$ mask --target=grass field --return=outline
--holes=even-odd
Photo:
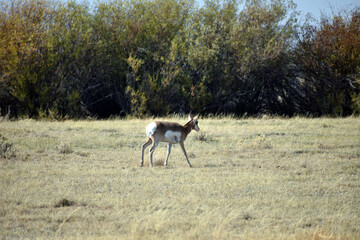
[[[174,144],[167,169],[162,166],[166,155],[166,143],[161,143],[154,153],[155,167],[148,168],[148,154],[143,168],[139,167],[141,155],[140,145],[146,140],[145,127],[151,119],[139,120],[74,121],[56,122],[25,120],[0,122],[0,239],[142,239],[360,239],[360,118],[351,117],[338,119],[322,118],[317,119],[291,118],[236,119],[226,118],[199,119],[200,132],[192,132],[184,143],[193,168],[189,168],[179,146]],[[174,117],[166,120],[186,123],[186,118]]]

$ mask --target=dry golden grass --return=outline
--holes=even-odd
[[[0,239],[111,239],[115,238],[122,239],[360,239],[360,118],[330,119],[326,118],[314,119],[295,118],[291,119],[247,119],[215,118],[199,120],[200,133],[191,132],[185,144],[193,168],[189,168],[179,146],[174,145],[167,169],[162,166],[166,153],[166,144],[161,144],[153,154],[157,166],[139,168],[141,154],[140,145],[146,140],[144,129],[149,120],[122,120],[45,122],[30,120],[0,122]],[[185,123],[186,118],[166,119]]]

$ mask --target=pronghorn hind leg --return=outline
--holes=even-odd
[[[152,140],[152,145],[149,151],[149,166],[152,167],[153,165],[153,152],[154,152],[156,148],[159,143],[159,141],[157,141],[153,138],[151,138]]]
[[[168,163],[168,159],[171,152],[171,150],[172,144],[170,143],[168,143],[168,146],[166,159],[164,165],[166,167]]]
[[[189,166],[189,167],[193,167],[192,166],[189,161],[187,155],[184,145],[183,141],[179,142],[179,143],[184,154],[186,159]]]
[[[140,166],[141,167],[143,166],[144,158],[144,150],[151,144],[152,140],[153,139],[149,138],[148,138],[146,143],[145,141],[145,143],[141,145],[142,152],[142,156]]]

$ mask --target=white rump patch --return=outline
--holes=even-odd
[[[146,133],[149,138],[151,138],[151,137],[155,132],[157,128],[156,123],[154,122],[152,122],[146,126]]]
[[[179,142],[181,137],[181,132],[174,131],[168,130],[167,132],[166,130],[165,137],[164,141],[174,144]]]

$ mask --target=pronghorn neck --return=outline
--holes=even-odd
[[[192,126],[192,121],[187,122],[184,126],[183,125],[185,132],[186,136],[191,132],[193,127]]]

